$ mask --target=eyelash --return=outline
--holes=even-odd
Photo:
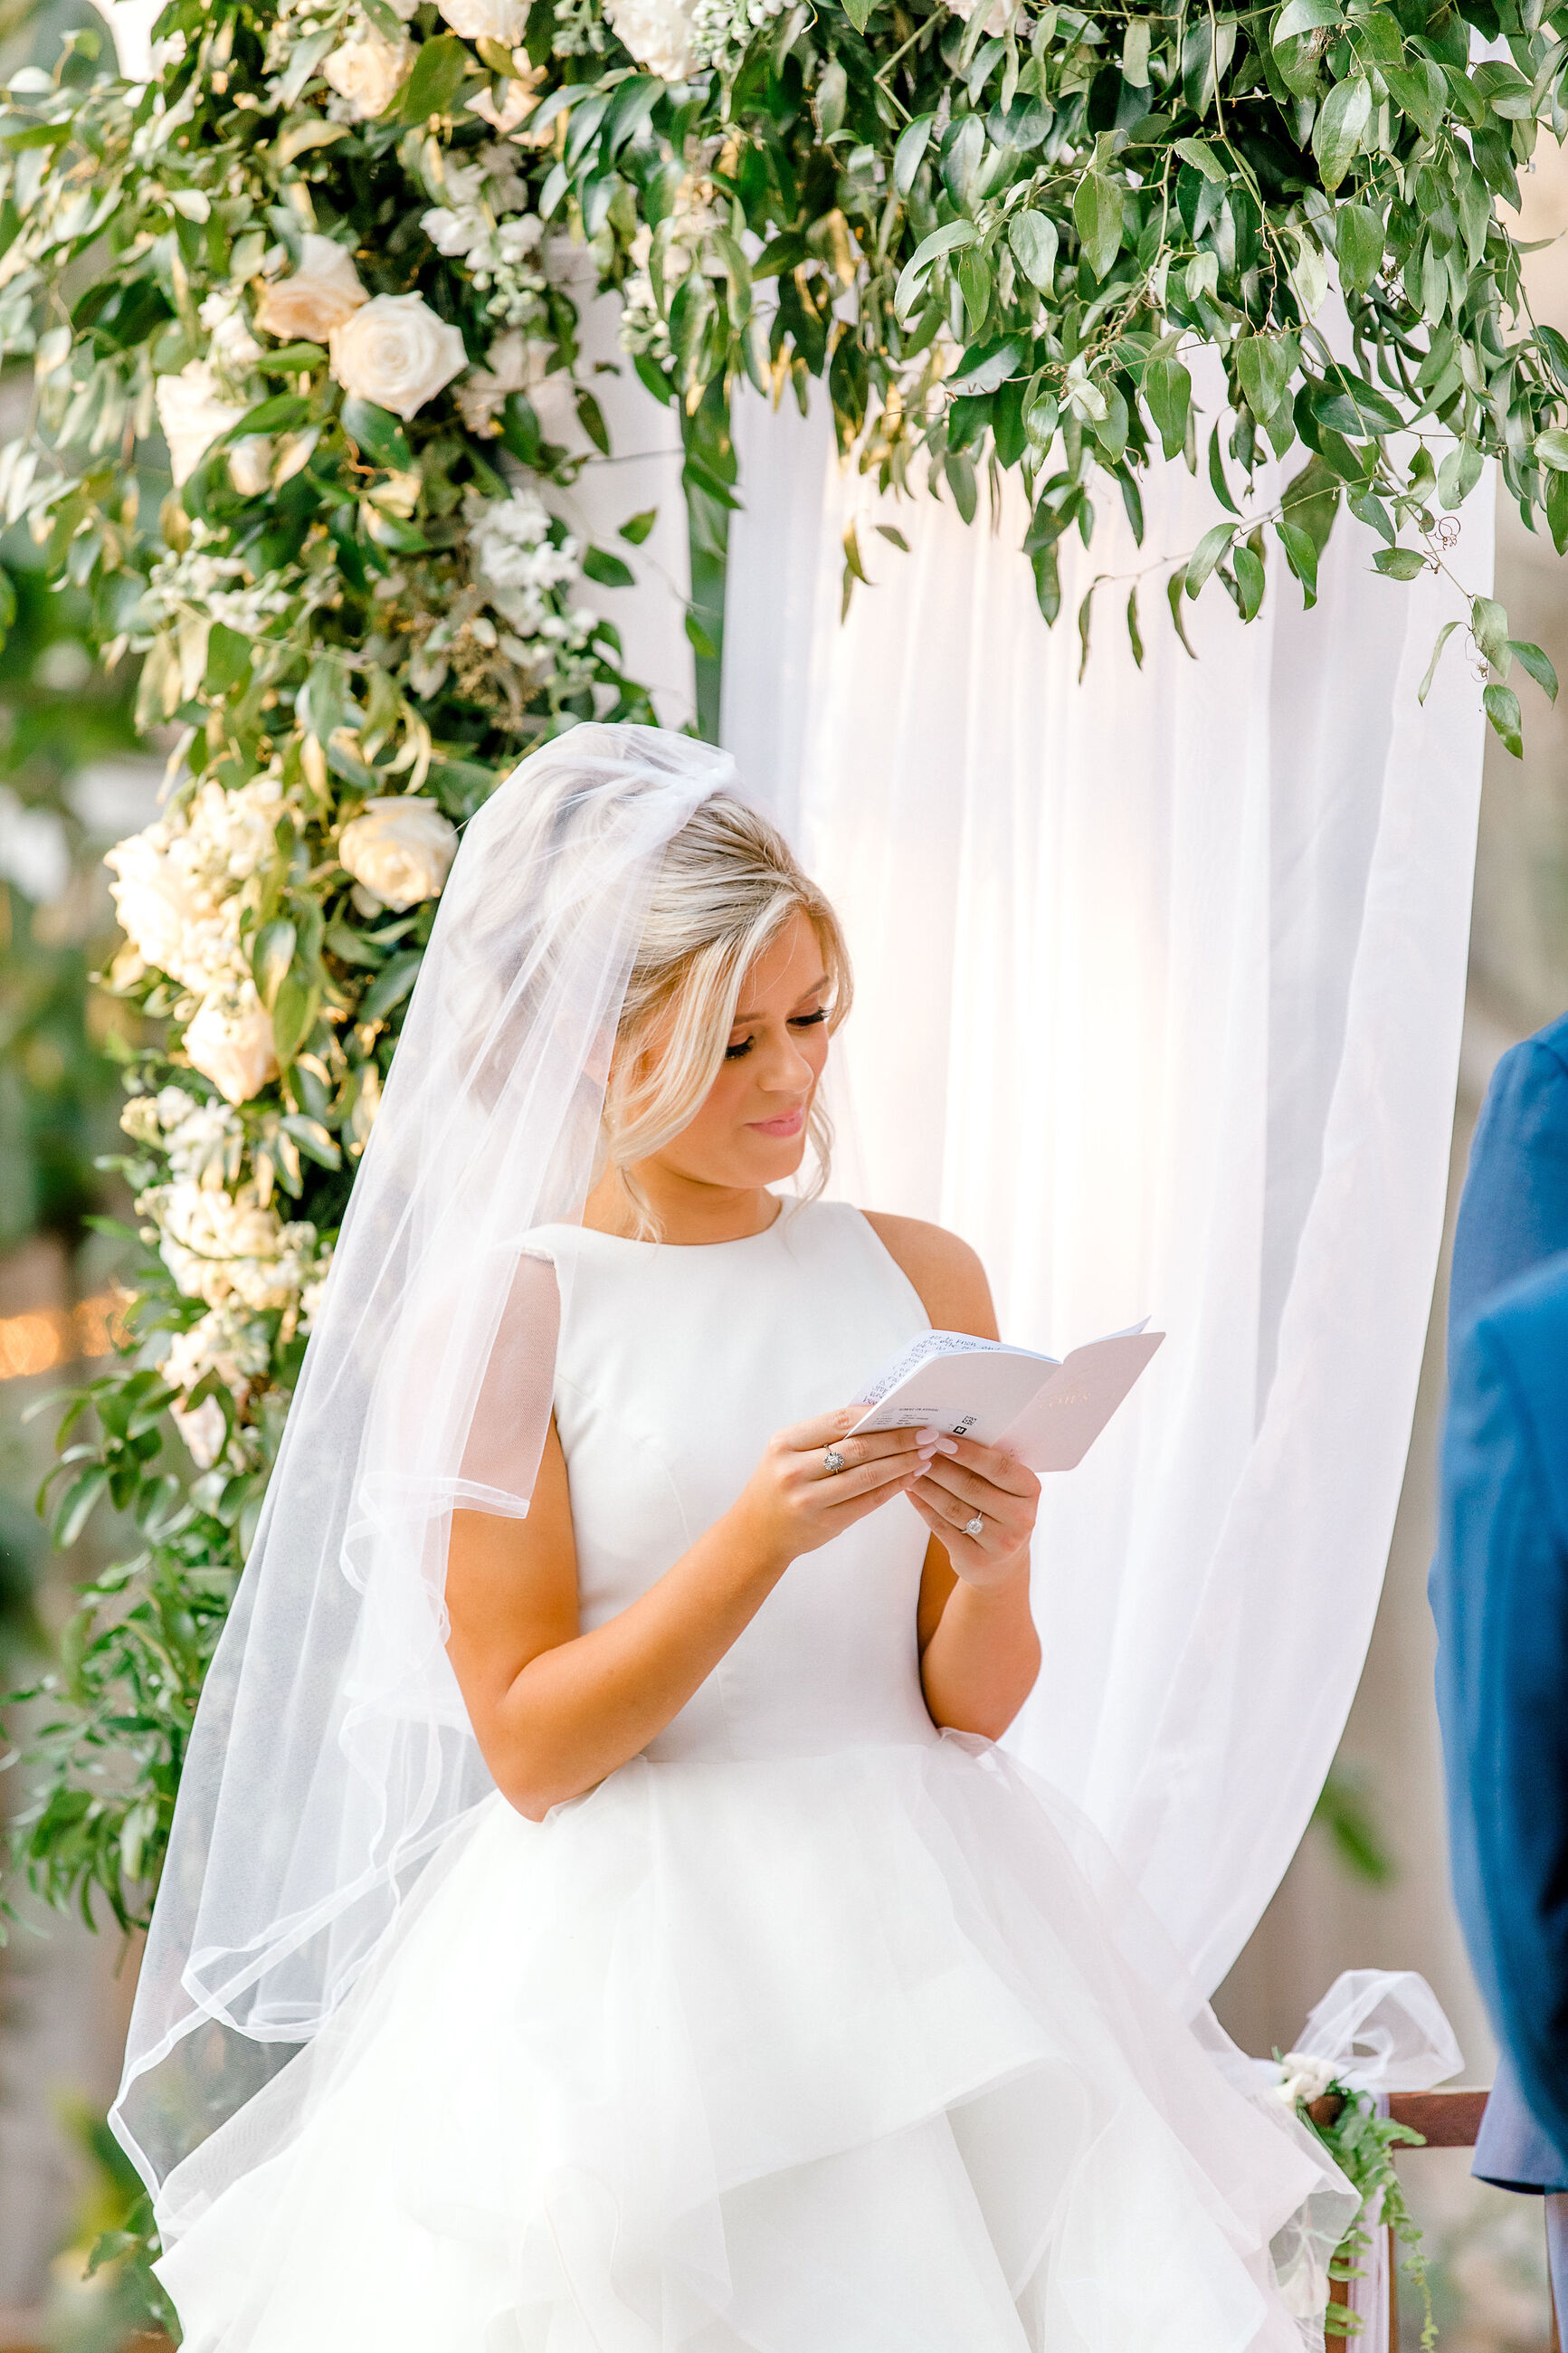
[[[823,1008],[809,1015],[795,1018],[788,1024],[793,1028],[806,1028],[820,1025],[828,1018],[828,1008]],[[725,1056],[726,1060],[742,1059],[750,1051],[753,1039],[749,1038],[727,1047]]]

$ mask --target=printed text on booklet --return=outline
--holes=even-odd
[[[1064,1361],[966,1335],[936,1330],[921,1335],[874,1379],[864,1392],[868,1409],[855,1426],[856,1432],[929,1426],[1005,1448],[1037,1473],[1074,1469],[1130,1391],[1165,1336],[1139,1326],[1082,1345]]]

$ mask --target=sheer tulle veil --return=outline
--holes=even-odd
[[[444,1650],[444,1571],[453,1505],[524,1514],[547,1427],[561,1299],[554,1272],[526,1247],[531,1229],[578,1216],[594,1174],[604,1086],[631,961],[665,847],[705,797],[733,783],[728,755],[679,736],[636,726],[584,724],[530,755],[468,823],[441,902],[378,1118],[359,1172],[257,1535],[197,1712],[134,2008],[114,2129],[154,2192],[166,2238],[190,2219],[176,2169],[310,2042],[381,1947],[422,1869],[493,1787],[479,1756]]]

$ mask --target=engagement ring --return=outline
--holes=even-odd
[[[984,1533],[984,1514],[976,1513],[969,1521],[964,1524],[962,1532],[967,1536],[975,1540]]]
[[[824,1469],[829,1475],[843,1472],[847,1466],[845,1458],[835,1448],[830,1446],[826,1451],[824,1456]]]

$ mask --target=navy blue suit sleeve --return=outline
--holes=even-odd
[[[1551,1042],[1535,1038],[1508,1051],[1494,1073],[1474,1138],[1455,1231],[1448,1312],[1450,1350],[1492,1294],[1568,1246],[1568,1062],[1557,1049],[1558,1036],[1568,1025],[1559,1022],[1551,1031]]]
[[[1568,2153],[1568,1535],[1545,1449],[1563,1440],[1541,1426],[1542,1389],[1510,1345],[1506,1319],[1488,1318],[1474,1326],[1457,1349],[1444,1455],[1445,1550],[1450,1564],[1445,1725],[1454,1820],[1457,1893],[1479,1980],[1501,2039],[1513,2057],[1529,2106],[1562,2150]]]

